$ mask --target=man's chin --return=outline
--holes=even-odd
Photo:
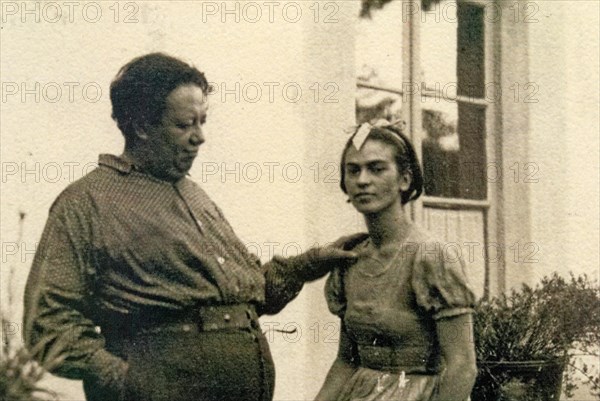
[[[153,174],[158,178],[166,181],[170,181],[172,182],[177,181],[183,178],[188,174],[189,170],[189,169],[172,168],[168,170],[163,170],[157,174]]]
[[[179,169],[172,171],[170,175],[175,179],[179,179],[183,178],[189,174],[189,169]]]

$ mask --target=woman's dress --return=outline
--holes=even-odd
[[[385,265],[367,256],[361,256],[356,264],[346,269],[335,269],[328,279],[325,290],[330,311],[340,316],[347,343],[351,348],[352,362],[359,366],[333,401],[421,401],[430,400],[437,390],[441,372],[444,368],[436,332],[436,320],[471,313],[475,298],[468,286],[458,244],[451,244],[437,241],[417,226],[413,226],[409,234],[391,261]],[[371,244],[368,238],[354,249],[364,255]],[[459,335],[460,327],[454,332],[447,335]]]

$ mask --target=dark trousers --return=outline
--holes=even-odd
[[[272,401],[274,385],[274,367],[266,339],[258,327],[252,329],[199,332],[162,332],[139,335],[132,340],[123,342],[124,347],[120,347],[130,365],[125,379],[125,395],[117,397],[127,401],[268,401]],[[87,401],[116,401],[115,395],[98,388],[91,383],[84,383]]]

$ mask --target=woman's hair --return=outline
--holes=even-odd
[[[393,147],[395,151],[395,159],[398,171],[401,174],[407,171],[411,173],[411,182],[409,188],[401,193],[401,201],[402,205],[417,199],[421,194],[423,190],[423,177],[422,172],[416,152],[410,140],[406,137],[398,126],[390,125],[385,126],[372,126],[364,142],[374,140],[382,142]],[[353,144],[353,135],[347,142],[342,153],[341,166],[341,177],[340,186],[343,192],[347,193],[345,182],[345,160],[347,151]]]
[[[204,94],[208,94],[209,86],[204,74],[194,67],[174,57],[161,53],[151,53],[134,59],[122,67],[110,85],[110,97],[112,105],[112,116],[126,139],[131,138],[138,126],[157,124],[162,117],[166,106],[166,98],[170,93],[181,85],[192,84],[201,88]]]

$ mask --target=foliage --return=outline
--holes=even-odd
[[[582,382],[590,386],[592,395],[600,396],[600,377],[598,373],[598,366],[588,366],[583,357],[588,356],[600,357],[597,349],[600,342],[600,295],[597,283],[592,283],[586,275],[565,279],[556,274],[546,277],[535,288],[525,285],[519,290],[513,290],[507,294],[503,294],[488,301],[483,300],[477,305],[474,325],[477,357],[479,361],[500,361],[564,360],[566,364],[563,389],[568,396],[572,396],[573,391],[578,388],[578,383]],[[514,382],[508,387],[511,392],[519,391],[518,386]]]
[[[47,369],[52,369],[60,359],[51,357],[52,362],[42,366],[33,358],[36,350],[28,351],[22,346],[13,344],[6,340],[6,336],[3,336],[1,343],[0,364],[0,400],[7,401],[39,401],[51,399],[57,400],[56,394],[49,390],[39,387],[38,384]],[[7,322],[2,318],[2,328],[7,327]]]
[[[388,3],[394,0],[362,0],[360,15],[361,18],[371,18],[371,11],[375,9],[381,9]],[[421,7],[425,10],[429,10],[432,4],[442,0],[421,0]],[[395,0],[400,2],[402,0]]]
[[[501,386],[500,397],[500,401],[542,401],[540,394],[536,394],[535,389],[531,386],[529,386],[521,381],[513,378],[506,383]]]

